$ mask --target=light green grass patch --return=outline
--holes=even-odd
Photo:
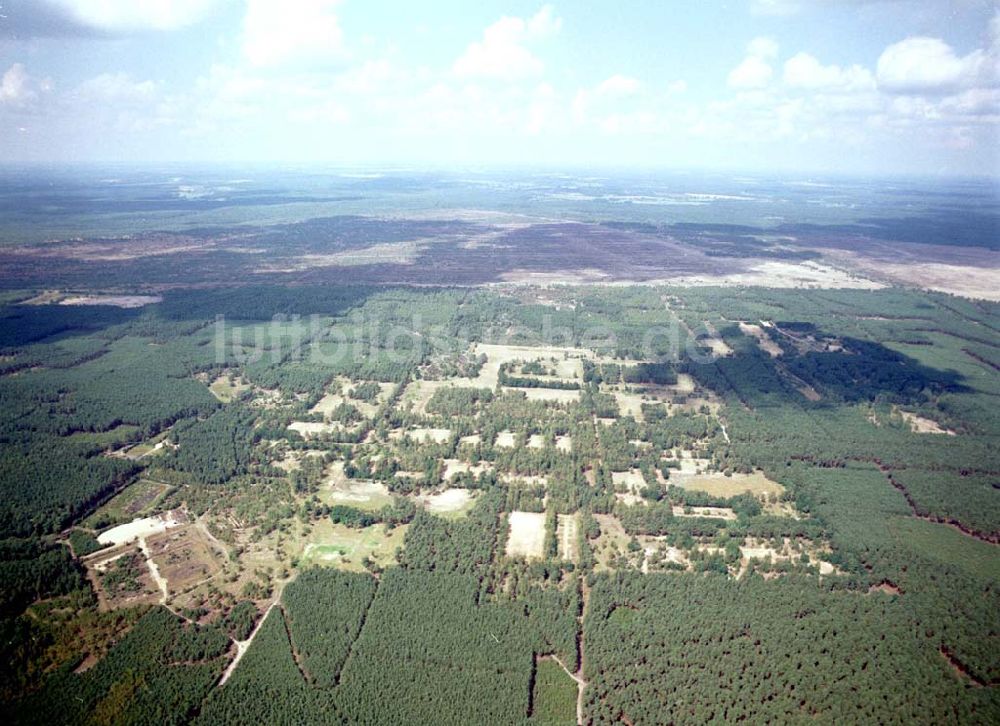
[[[538,659],[533,694],[532,722],[549,725],[571,725],[576,723],[576,704],[578,689],[576,682],[568,676],[559,664],[553,659]]]
[[[974,576],[1000,581],[1000,559],[997,555],[997,546],[976,539],[946,525],[909,517],[894,517],[889,520],[889,529],[893,536],[901,546],[910,548],[931,559],[949,564],[959,568]]]
[[[84,521],[83,526],[98,529],[109,525],[130,521],[151,511],[163,498],[171,487],[167,484],[146,479],[140,479],[112,498]]]
[[[402,547],[407,525],[400,525],[388,531],[382,523],[361,529],[354,529],[325,519],[316,523],[299,559],[300,568],[313,565],[330,566],[351,571],[365,571],[363,561],[367,556],[383,567],[394,565],[396,548]]]

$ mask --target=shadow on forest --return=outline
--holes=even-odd
[[[836,340],[840,349],[800,351],[786,341],[781,341],[782,356],[773,357],[759,348],[756,340],[743,334],[735,324],[719,331],[734,350],[732,355],[716,359],[713,366],[688,365],[690,372],[707,385],[733,387],[747,403],[767,404],[787,393],[788,386],[798,387],[800,381],[821,393],[822,399],[811,405],[824,406],[836,402],[872,401],[879,398],[902,404],[923,404],[927,394],[966,392],[972,390],[963,383],[964,377],[956,371],[935,369],[879,343],[848,337],[827,336],[814,329],[815,337]],[[709,382],[717,374],[720,380]]]

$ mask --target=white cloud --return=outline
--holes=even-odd
[[[686,81],[682,79],[671,81],[667,86],[668,92],[678,94],[686,92],[688,88],[688,85]]]
[[[622,96],[631,95],[637,92],[642,85],[637,79],[619,74],[610,77],[598,85],[596,92],[599,95],[612,96]]]
[[[751,40],[747,47],[747,55],[763,59],[772,59],[777,57],[779,49],[778,43],[771,38],[764,36],[760,36]]]
[[[751,13],[755,15],[776,16],[785,16],[794,14],[798,12],[800,8],[797,0],[751,0],[750,7]]]
[[[551,6],[545,6],[528,21],[518,17],[503,17],[485,29],[481,40],[471,43],[453,65],[453,72],[460,77],[501,79],[509,81],[540,74],[545,65],[524,45],[532,40],[542,38],[557,32],[561,26],[561,19],[555,16]]]
[[[887,93],[941,95],[982,84],[994,83],[997,75],[996,60],[983,50],[976,50],[963,57],[957,56],[951,47],[940,39],[928,37],[911,37],[889,46],[881,55],[877,64],[877,76],[879,88]]]
[[[550,5],[544,5],[528,22],[528,33],[536,37],[543,37],[555,34],[561,29],[562,23],[562,19],[555,15],[554,8]]]
[[[5,72],[0,82],[0,103],[20,105],[26,100],[30,92],[28,88],[28,75],[22,63],[15,63]]]
[[[812,90],[844,91],[849,92],[871,90],[875,85],[874,79],[870,71],[859,65],[855,65],[845,68],[835,65],[824,66],[813,56],[804,52],[800,52],[785,62],[783,76],[785,84],[793,88]]]
[[[768,63],[756,56],[749,56],[728,74],[727,83],[731,88],[740,89],[749,89],[762,88],[768,84],[773,74],[773,69]]]
[[[67,11],[75,20],[83,25],[106,31],[151,30],[172,30],[192,24],[203,18],[212,8],[230,0],[49,0]]]
[[[4,105],[19,108],[27,106],[36,100],[40,93],[51,91],[51,82],[47,79],[38,80],[29,74],[22,63],[14,63],[3,75],[0,79],[0,105]]]
[[[753,89],[765,87],[770,81],[773,74],[773,69],[768,61],[777,57],[779,46],[774,40],[768,37],[760,36],[751,40],[747,47],[747,55],[743,61],[728,74],[727,81],[729,87],[737,89]]]
[[[157,91],[157,86],[155,82],[149,80],[143,81],[135,81],[127,73],[106,73],[90,79],[80,84],[76,90],[77,96],[84,100],[118,103],[125,102],[147,102],[155,96]]]
[[[313,64],[335,61],[344,58],[343,34],[335,10],[340,0],[297,0],[293,2],[281,3],[270,0],[248,0],[247,10],[243,23],[243,54],[253,66],[264,67],[303,62]]]

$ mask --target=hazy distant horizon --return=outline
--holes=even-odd
[[[409,6],[383,1],[309,0],[285,5],[267,0],[190,0],[168,3],[6,0],[0,15],[0,157],[8,162],[334,163],[447,167],[519,165],[693,169],[765,173],[997,177],[1000,118],[1000,15],[990,0],[839,0],[752,0],[702,3],[488,2],[468,7],[450,0]]]

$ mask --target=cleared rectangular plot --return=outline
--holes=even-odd
[[[545,532],[545,513],[540,513],[515,511],[509,514],[509,533],[506,551],[507,555],[514,557],[519,556],[527,558],[541,558],[543,554],[543,548]]]
[[[561,514],[558,515],[557,530],[557,537],[559,545],[559,556],[562,561],[577,561],[578,557],[577,547],[578,527],[578,518],[576,514],[567,515]]]

